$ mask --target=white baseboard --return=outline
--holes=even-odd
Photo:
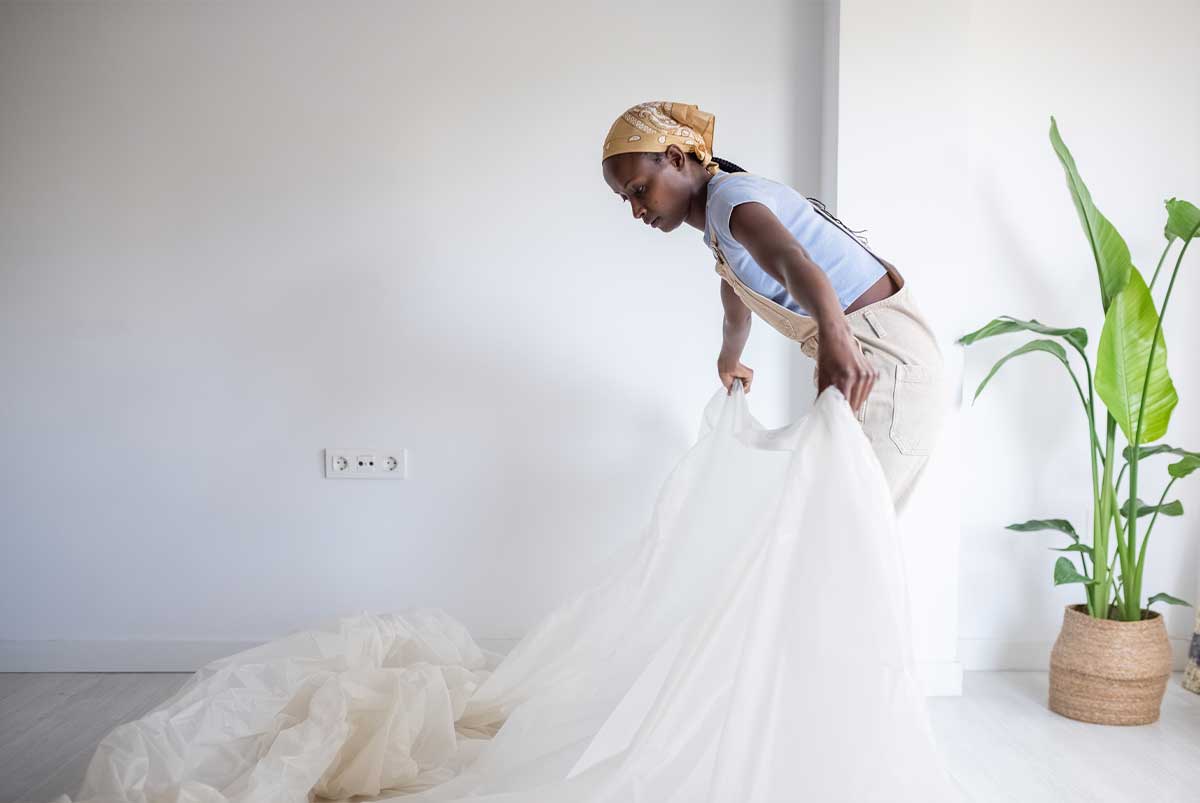
[[[1049,671],[1051,651],[1054,641],[1018,641],[1012,640],[959,638],[958,657],[965,671],[999,671],[1004,670],[1027,671]],[[1170,637],[1173,671],[1184,671],[1190,639]]]
[[[262,642],[250,641],[123,640],[0,640],[0,672],[192,672],[212,661],[256,646]]]
[[[149,640],[0,640],[0,672],[194,672],[211,661],[257,646],[264,642],[258,641]],[[480,638],[475,641],[482,647],[505,654],[519,639],[494,639]]]
[[[193,672],[211,661],[255,646],[262,642],[240,641],[131,640],[40,640],[18,641],[0,641],[0,672]],[[963,671],[1048,671],[1052,641],[1022,641],[960,638],[957,661],[918,661],[919,682],[927,696],[956,696],[962,694]],[[1190,639],[1171,638],[1174,672],[1185,669]],[[483,647],[506,654],[519,640],[512,638],[480,638],[476,641]]]
[[[251,641],[121,640],[0,640],[0,672],[193,672],[212,661],[244,650],[262,643]],[[918,681],[927,696],[953,696],[961,694],[963,665],[956,660],[918,663]],[[477,638],[477,643],[482,647],[506,654],[519,640],[514,638]]]

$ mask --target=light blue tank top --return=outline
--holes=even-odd
[[[715,230],[718,244],[732,270],[750,288],[798,314],[809,315],[788,293],[785,287],[764,271],[747,251],[730,233],[729,219],[735,205],[748,201],[756,201],[765,204],[792,234],[827,276],[844,310],[887,271],[856,239],[820,214],[808,199],[788,185],[751,173],[730,173],[720,170],[708,182],[704,238],[707,246]]]

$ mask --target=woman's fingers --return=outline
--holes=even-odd
[[[843,394],[847,400],[853,412],[857,412],[860,398],[860,382],[857,376],[851,376],[847,378],[847,386]]]
[[[866,398],[869,387],[869,378],[867,374],[863,373],[859,377],[856,387],[856,402],[854,408],[855,412],[858,412]]]
[[[873,367],[864,360],[864,371],[859,380],[857,390],[858,392],[857,403],[854,408],[856,413],[860,410],[861,405],[865,403],[877,378],[877,373]]]
[[[877,377],[877,373],[871,365],[863,361],[862,365],[851,371],[839,376],[833,383],[842,393],[852,410],[857,414],[868,397]]]
[[[720,380],[727,390],[727,395],[731,395],[734,380],[742,381],[743,392],[748,393],[752,382],[754,370],[739,362],[735,366],[719,360],[718,369]]]
[[[858,414],[869,395],[877,377],[877,372],[850,330],[848,325],[841,326],[833,325],[821,330],[822,337],[817,356],[818,368],[818,394],[830,384],[835,385],[841,392],[852,411]]]

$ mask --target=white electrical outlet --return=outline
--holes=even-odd
[[[407,449],[325,448],[325,478],[340,479],[407,479],[408,473]]]

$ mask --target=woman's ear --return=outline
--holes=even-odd
[[[667,148],[664,154],[669,166],[678,170],[682,170],[686,169],[687,156],[678,145],[671,143]]]

